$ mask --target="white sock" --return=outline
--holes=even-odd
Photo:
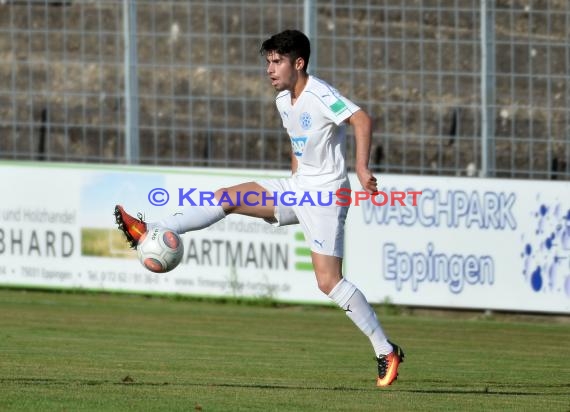
[[[208,227],[222,219],[226,216],[222,206],[214,205],[201,205],[199,206],[189,206],[171,216],[168,217],[157,222],[149,223],[148,230],[156,226],[164,227],[176,231],[179,235],[190,231],[202,229]]]
[[[344,310],[347,315],[365,335],[369,338],[374,349],[376,356],[385,355],[393,351],[393,347],[388,341],[378,320],[374,311],[360,290],[350,282],[343,278],[333,289],[328,296],[338,305]]]

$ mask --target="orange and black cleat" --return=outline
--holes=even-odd
[[[398,367],[404,360],[404,352],[399,346],[391,342],[390,343],[393,347],[393,351],[390,353],[376,358],[378,365],[378,376],[376,386],[379,387],[385,387],[390,385],[398,378]]]
[[[118,228],[125,236],[127,241],[133,249],[136,249],[139,241],[142,236],[147,230],[147,224],[143,220],[143,216],[139,213],[136,218],[127,213],[122,206],[116,204],[114,214]]]

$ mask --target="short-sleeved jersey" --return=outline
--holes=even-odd
[[[304,190],[320,190],[327,188],[334,190],[346,184],[347,176],[345,161],[345,142],[346,128],[343,122],[360,108],[327,83],[310,75],[304,89],[293,106],[291,103],[290,91],[281,91],[276,98],[276,105],[282,119],[283,125],[290,137],[293,152],[297,159],[298,165],[294,178],[298,187]]]

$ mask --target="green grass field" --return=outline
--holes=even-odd
[[[316,307],[274,307],[169,298],[98,294],[73,294],[0,290],[0,410],[57,411],[349,411],[570,411],[570,323],[545,319],[514,320],[488,319],[474,314],[457,317],[411,314],[382,314],[384,308],[378,308],[383,325],[393,339],[406,349],[406,361],[401,367],[399,380],[387,389],[375,389],[375,366],[368,341],[339,309]]]

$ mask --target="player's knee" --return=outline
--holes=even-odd
[[[228,188],[220,188],[214,192],[214,197],[223,208],[226,213],[230,213],[235,210],[238,205],[235,198],[235,194],[231,192]]]
[[[329,295],[336,285],[340,280],[340,276],[331,276],[323,275],[319,276],[317,273],[317,283],[319,288],[324,294]]]

